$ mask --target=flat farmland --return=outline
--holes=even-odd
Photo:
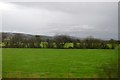
[[[101,67],[103,64],[109,63],[108,64],[113,60],[117,58],[117,54],[116,50],[112,49],[43,49],[25,48],[3,48],[2,51],[2,62],[3,60],[2,69],[2,74],[3,78],[88,78],[103,77],[107,77],[106,73],[104,71]]]

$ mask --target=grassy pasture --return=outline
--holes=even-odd
[[[82,78],[88,78],[103,77],[107,77],[103,69],[99,68],[102,64],[108,63],[112,60],[110,59],[114,59],[118,56],[117,55],[115,50],[108,49],[110,50],[98,49],[32,49],[18,48],[20,49],[14,48],[3,48],[2,56],[3,60],[3,65],[2,63],[3,69],[2,67],[3,74],[3,78],[41,78],[77,78],[75,77]]]
[[[0,48],[0,80],[2,77],[2,48]]]

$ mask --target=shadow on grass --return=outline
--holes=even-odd
[[[120,46],[119,46],[115,48],[115,53],[116,57],[115,58],[111,58],[109,62],[108,60],[108,62],[103,64],[99,67],[97,67],[98,71],[97,70],[98,76],[98,77],[102,78],[100,77],[104,78],[108,78],[108,80],[115,79],[113,78],[118,79],[119,77],[119,72],[118,74],[119,70],[118,72],[119,68],[118,70],[119,64],[119,55],[120,51],[119,53],[120,49]]]

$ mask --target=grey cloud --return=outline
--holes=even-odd
[[[117,36],[118,32],[118,8],[117,3],[100,3],[90,2],[92,3],[86,2],[86,3],[81,2],[75,3],[77,2],[70,2],[72,3],[66,2],[43,2],[18,2],[14,3],[10,3],[16,6],[16,10],[9,11],[5,11],[3,15],[3,31],[12,31],[30,33],[35,34],[39,34],[48,35],[52,36],[59,33],[71,35],[78,37],[85,37],[90,36],[90,35],[95,37],[104,39],[108,39],[112,38],[117,39],[118,35]]]

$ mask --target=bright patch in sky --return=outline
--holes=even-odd
[[[8,3],[0,2],[0,11],[8,11],[14,9],[15,9],[15,5]]]

